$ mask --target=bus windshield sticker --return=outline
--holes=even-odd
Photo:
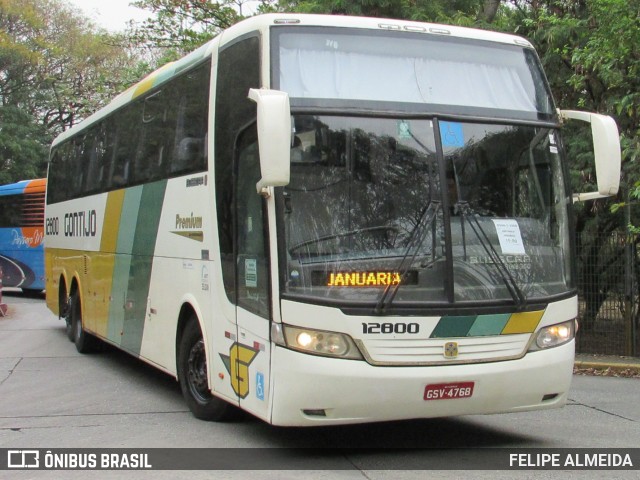
[[[257,259],[245,259],[245,286],[252,288],[257,288]]]
[[[523,242],[517,221],[512,219],[493,219],[502,251],[503,254],[525,255],[525,251]]]
[[[397,124],[397,128],[398,138],[401,139],[408,139],[412,138],[411,127],[409,122],[405,120],[399,120]]]
[[[443,147],[464,147],[464,137],[462,124],[457,122],[452,122],[443,121],[439,122],[440,128],[440,134]]]

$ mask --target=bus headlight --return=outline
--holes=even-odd
[[[311,354],[349,359],[362,359],[362,356],[351,337],[342,333],[295,327],[289,326],[283,324],[281,325],[285,346],[291,349]]]
[[[571,320],[562,323],[542,328],[537,334],[535,343],[530,350],[539,350],[559,346],[568,342],[575,337],[576,329],[576,320]]]

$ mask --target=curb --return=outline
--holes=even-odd
[[[600,362],[580,361],[576,361],[574,364],[575,367],[580,368],[591,368],[600,370],[603,369],[626,370],[629,369],[636,369],[640,370],[640,364],[624,363],[614,363]]]
[[[600,371],[607,370],[618,372],[627,371],[640,372],[640,358],[624,357],[609,357],[605,356],[600,358],[582,358],[577,357],[574,362],[574,368],[581,369],[591,369]]]

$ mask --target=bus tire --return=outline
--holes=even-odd
[[[233,419],[236,408],[229,403],[213,395],[209,389],[208,381],[206,353],[201,331],[197,320],[193,316],[188,321],[180,341],[178,356],[178,377],[182,393],[191,412],[198,419],[210,421],[227,421]]]
[[[70,298],[69,314],[71,318],[71,327],[73,338],[77,351],[84,354],[94,352],[97,347],[97,339],[93,336],[85,331],[82,324],[82,308],[80,299],[78,294],[74,293]]]
[[[66,332],[67,338],[73,343],[75,342],[73,326],[72,324],[71,307],[72,297],[66,297],[66,299],[61,299],[60,302],[59,309],[61,317],[65,320]]]

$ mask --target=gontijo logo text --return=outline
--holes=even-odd
[[[63,218],[62,226],[63,232],[65,237],[95,237],[97,232],[97,214],[95,209],[90,210],[66,213]],[[45,231],[46,235],[60,235],[61,228],[59,218],[60,217],[47,217],[45,223]]]

